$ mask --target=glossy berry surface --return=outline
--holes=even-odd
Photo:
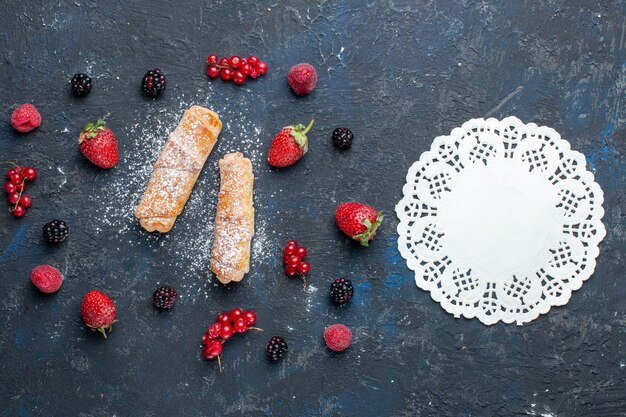
[[[224,325],[226,324],[230,324],[231,320],[228,312],[221,312],[218,316],[216,320],[216,322],[221,323]]]
[[[35,168],[31,167],[27,167],[22,170],[22,174],[25,179],[29,181],[34,181],[37,177],[37,171]]]
[[[227,340],[231,338],[233,336],[234,330],[231,324],[227,324],[223,324],[220,332],[220,336],[223,340]]]
[[[244,312],[244,316],[243,317],[245,321],[248,326],[253,326],[255,325],[257,320],[257,316],[255,312],[251,310],[248,310]]]
[[[215,339],[219,338],[222,327],[222,323],[216,322],[209,327],[206,333],[207,337],[210,339]]]
[[[211,65],[217,64],[218,60],[218,56],[215,54],[209,54],[207,58],[207,62],[210,66]]]
[[[234,322],[239,319],[243,317],[244,312],[243,309],[239,308],[233,308],[230,312],[229,314],[230,320]]]
[[[231,68],[225,68],[221,70],[221,77],[224,81],[228,81],[232,79],[234,74],[234,70]]]
[[[20,199],[20,195],[19,194],[14,192],[14,193],[9,194],[8,199],[9,203],[12,205],[13,205],[17,204]]]
[[[298,264],[297,268],[298,272],[305,275],[309,273],[310,271],[310,264],[307,262],[302,262]]]
[[[235,55],[233,57],[232,55],[228,61],[228,64],[230,67],[235,69],[240,68],[241,64],[241,59],[239,56]]]
[[[9,181],[7,181],[4,186],[4,189],[6,193],[12,193],[16,192],[16,185],[12,183]]]
[[[266,346],[266,352],[271,361],[277,361],[282,358],[284,354],[288,351],[288,347],[286,342],[283,337],[277,336],[273,336],[269,341]]]
[[[233,325],[233,328],[236,333],[244,333],[247,329],[247,325],[245,320],[243,317],[236,320]]]
[[[337,278],[331,285],[329,293],[331,300],[336,304],[342,308],[352,297],[354,292],[354,288],[352,283],[349,279],[345,278]]]
[[[83,97],[89,94],[91,90],[92,86],[92,80],[87,74],[81,73],[76,73],[72,78],[70,82],[73,94],[77,97]]]
[[[154,291],[152,297],[154,306],[161,309],[171,309],[175,302],[176,298],[178,294],[176,290],[172,287],[168,286],[161,286]]]
[[[209,66],[207,70],[207,75],[211,78],[216,78],[221,75],[220,74],[221,71],[219,67],[215,66]]]
[[[13,172],[9,178],[9,180],[12,184],[17,185],[22,183],[23,182],[23,178],[21,174],[17,172]]]
[[[31,197],[25,194],[23,194],[19,200],[19,202],[23,207],[28,208],[32,206],[32,201]]]
[[[69,229],[65,221],[61,220],[53,220],[43,225],[43,236],[46,243],[50,244],[54,244],[62,242],[69,234]]]
[[[242,71],[238,70],[237,69],[234,73],[233,78],[233,82],[238,85],[241,85],[245,83],[247,77]]]
[[[333,145],[342,150],[346,150],[350,148],[352,144],[353,140],[353,134],[350,129],[346,128],[337,128],[333,131],[332,138]]]
[[[162,94],[165,89],[167,85],[167,81],[165,76],[158,67],[153,69],[147,72],[144,77],[142,83],[142,87],[145,94],[149,96],[156,97]]]
[[[24,207],[20,205],[17,205],[16,207],[12,209],[12,212],[14,216],[19,218],[24,216],[26,211]]]

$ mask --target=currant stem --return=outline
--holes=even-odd
[[[221,374],[223,372],[221,364],[221,355],[219,355],[217,356],[218,362],[218,366]]]
[[[307,284],[306,279],[306,275],[302,273],[300,275],[303,281],[303,290],[306,290]]]
[[[262,329],[257,327],[251,327],[253,326],[249,327],[248,326],[247,330],[253,330],[261,332],[265,330]]]

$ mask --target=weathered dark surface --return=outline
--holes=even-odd
[[[626,132],[626,3],[622,1],[322,1],[102,1],[55,2],[3,0],[0,21],[2,32],[0,159],[36,165],[41,176],[30,190],[35,206],[21,221],[0,212],[0,364],[0,416],[505,416],[516,415],[605,417],[626,415],[626,291],[623,278],[626,247],[624,208]],[[431,140],[472,117],[509,115],[553,127],[585,154],[605,193],[607,238],[603,241],[595,275],[563,306],[523,327],[454,319],[415,285],[396,248],[394,205],[399,200],[406,170],[430,145]],[[221,114],[226,126],[182,216],[167,237],[149,237],[138,228],[130,216],[163,143],[185,108],[194,103],[210,106]],[[258,227],[251,272],[242,284],[224,288],[205,281],[218,182],[216,162],[226,151],[241,149],[254,160]],[[219,311],[240,305],[256,309],[265,333],[240,336],[225,347],[223,374],[200,357],[199,337]],[[367,201],[390,214],[376,242],[368,249],[359,248],[337,232],[331,217],[336,203],[349,199]],[[117,168],[105,172],[90,166],[76,150],[75,139],[83,123],[104,114],[119,138],[123,158]],[[270,170],[263,159],[272,136],[281,126],[316,118],[309,154],[297,165],[280,173]],[[209,52],[225,54],[256,52],[270,64],[269,74],[241,88],[206,78],[204,60]],[[91,288],[106,290],[116,301],[120,321],[107,341],[85,329],[79,315],[80,298]],[[313,269],[308,292],[281,273],[279,249],[289,237],[308,245]],[[319,70],[319,88],[308,98],[295,98],[285,84],[288,67],[303,60],[314,64]],[[58,295],[41,296],[28,281],[31,268],[43,262],[59,266],[67,279]],[[15,105],[32,100],[44,115],[41,129],[28,135],[16,135],[7,122]],[[354,328],[355,344],[344,354],[329,354],[320,337],[325,326],[338,320]],[[154,102],[139,94],[140,77],[153,66],[162,67],[170,82],[165,95]],[[326,292],[331,279],[343,275],[355,280],[356,298],[343,310],[330,305]],[[159,314],[150,305],[149,296],[160,281],[175,285],[183,295],[172,312]],[[56,249],[41,243],[41,225],[53,217],[69,222],[72,236]],[[292,350],[281,364],[269,364],[262,349],[273,334],[285,335]],[[81,70],[95,78],[90,97],[80,101],[69,95],[68,79]],[[351,151],[339,154],[330,143],[330,132],[337,126],[351,126],[357,138]]]

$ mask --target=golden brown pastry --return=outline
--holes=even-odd
[[[139,220],[142,227],[149,232],[158,231],[164,233],[171,229],[177,217],[181,213],[207,158],[216,142],[221,129],[222,125],[217,113],[199,106],[191,106],[184,114],[178,126],[170,134],[168,140],[155,165],[146,190],[141,199],[135,211],[135,215]]]
[[[220,184],[214,230],[214,238],[211,256],[211,269],[223,285],[232,281],[239,282],[249,270],[251,240],[254,234],[253,175],[251,162],[240,153],[236,152],[225,155],[218,163],[220,171]]]

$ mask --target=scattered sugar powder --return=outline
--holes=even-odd
[[[137,108],[129,118],[138,122],[125,127],[115,126],[121,150],[119,165],[107,173],[106,182],[98,186],[91,197],[93,217],[88,226],[95,236],[117,237],[116,243],[124,249],[134,247],[148,247],[154,251],[144,271],[134,271],[142,275],[155,277],[164,282],[172,277],[170,282],[177,285],[182,302],[194,303],[200,298],[206,298],[211,289],[219,285],[212,277],[209,281],[210,267],[210,255],[213,239],[213,226],[219,188],[219,173],[216,162],[227,153],[239,151],[251,160],[255,177],[261,169],[268,169],[264,163],[263,131],[248,119],[248,100],[235,102],[224,97],[222,107],[206,99],[213,94],[210,86],[207,90],[198,90],[197,98],[191,100],[182,95],[166,108]],[[134,211],[147,186],[154,165],[167,141],[169,135],[177,126],[185,110],[194,104],[205,105],[218,113],[224,125],[217,144],[208,158],[181,215],[177,219],[172,230],[168,234],[148,233],[140,227],[134,215]],[[258,213],[255,217],[255,234],[252,242],[251,271],[258,265],[271,261],[274,255],[266,249],[274,232]],[[256,213],[260,211],[259,203],[264,201],[255,194],[254,202]]]

